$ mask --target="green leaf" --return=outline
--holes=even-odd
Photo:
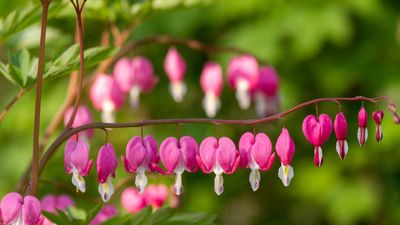
[[[58,225],[71,225],[70,221],[68,220],[66,220],[62,217],[58,215],[44,211],[42,211],[42,214],[48,219],[52,222]]]
[[[120,216],[116,216],[111,218],[107,220],[100,224],[103,225],[116,225],[114,224],[122,225],[127,223],[132,217],[131,213],[126,215]]]
[[[175,213],[175,209],[169,208],[160,208],[147,219],[146,220],[143,224],[148,225],[155,225],[160,223],[169,218]]]
[[[151,215],[152,209],[149,205],[148,207],[147,207],[143,209],[134,216],[132,220],[134,222],[130,224],[133,225],[139,225],[143,222]]]
[[[214,220],[215,222],[216,217],[215,215],[211,215],[204,213],[200,213],[194,212],[196,213],[182,213],[176,214],[167,220],[159,224],[160,225],[180,225],[178,224],[187,225],[208,225],[213,224]]]
[[[74,220],[85,221],[87,217],[87,216],[86,212],[82,209],[73,207],[68,207],[66,211],[68,216]]]
[[[86,222],[89,223],[99,212],[102,208],[103,207],[103,203],[99,203],[101,204],[94,205],[96,206],[94,207],[89,211],[87,216],[86,218]]]

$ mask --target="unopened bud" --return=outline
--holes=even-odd
[[[393,118],[394,122],[396,125],[400,125],[400,118],[396,112],[393,113]]]
[[[396,105],[394,103],[390,102],[388,105],[388,110],[392,112],[392,113],[396,113]]]

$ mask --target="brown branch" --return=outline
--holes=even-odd
[[[18,100],[28,91],[32,88],[27,88],[29,89],[21,89],[10,101],[3,110],[0,115],[0,123],[1,123],[4,117],[11,108],[16,102]]]
[[[42,19],[41,28],[40,45],[38,65],[36,92],[35,108],[34,121],[33,147],[32,161],[31,180],[31,188],[30,193],[36,196],[38,189],[38,185],[39,173],[38,169],[39,153],[39,137],[40,121],[41,101],[43,80],[43,76],[45,55],[46,34],[47,22],[48,10],[50,2],[49,0],[42,0]]]

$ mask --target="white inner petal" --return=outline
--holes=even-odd
[[[255,191],[259,189],[260,179],[261,179],[259,170],[257,169],[253,170],[252,168],[250,175],[249,180],[253,191]]]
[[[278,172],[278,176],[282,181],[285,187],[289,186],[289,185],[291,181],[294,176],[294,172],[293,168],[289,165],[286,166],[281,163],[281,167],[280,167]]]
[[[185,95],[187,91],[187,88],[185,83],[181,81],[179,82],[174,82],[170,84],[170,92],[174,100],[174,101],[178,102],[182,102]]]
[[[145,169],[143,168],[138,168],[136,172],[137,174],[135,178],[135,184],[139,193],[142,194],[146,186],[147,186],[148,180],[145,174]]]
[[[256,112],[258,117],[265,117],[267,113],[267,105],[265,96],[262,92],[258,91],[257,91],[255,95],[255,106]]]
[[[135,85],[135,86],[132,87],[129,92],[129,100],[130,104],[133,109],[137,109],[139,105],[139,97],[141,92],[139,87]]]
[[[83,177],[81,176],[76,168],[72,167],[72,182],[75,187],[76,187],[78,193],[78,191],[79,191],[83,193],[85,192],[85,181]]]
[[[105,101],[102,106],[102,110],[101,115],[102,122],[109,123],[114,123],[115,121],[115,105],[110,101]]]
[[[15,220],[11,222],[11,225],[24,225],[22,217],[22,211],[20,211],[19,214]]]
[[[236,86],[236,97],[239,104],[240,108],[244,109],[248,109],[250,106],[250,101],[249,88],[249,84],[246,80],[242,79],[238,79]]]
[[[215,117],[221,105],[220,100],[217,96],[215,96],[213,92],[207,92],[204,97],[202,103],[203,109],[205,110],[206,114],[209,118],[211,118]]]
[[[176,173],[175,179],[174,190],[175,194],[179,196],[181,194],[182,194],[183,189],[182,180],[182,173],[184,172],[179,172],[181,173]]]
[[[216,174],[214,181],[214,190],[215,192],[218,196],[222,194],[224,190],[223,183],[223,178],[222,174]]]
[[[99,184],[98,188],[98,192],[99,192],[102,198],[103,202],[108,202],[113,194],[114,192],[114,187],[111,181],[111,179],[112,178],[108,177],[107,182],[103,183],[104,184]]]

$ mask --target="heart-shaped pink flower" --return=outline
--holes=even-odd
[[[155,168],[159,161],[159,158],[157,150],[157,143],[154,137],[150,135],[143,137],[143,140],[141,136],[136,136],[131,139],[128,143],[126,147],[126,156],[121,156],[122,161],[126,171],[129,173],[137,173],[135,180],[136,187],[138,188],[139,193],[143,193],[143,191],[147,184],[147,178],[145,174],[146,171],[154,172]]]
[[[294,142],[286,128],[283,128],[281,133],[277,140],[275,147],[277,154],[279,157],[281,161],[281,167],[280,167],[278,172],[278,176],[286,187],[290,184],[290,182],[294,175],[294,171],[291,165],[291,162],[295,152],[295,146]]]
[[[216,138],[212,137],[208,137],[202,141],[199,150],[199,154],[197,157],[197,161],[199,166],[204,173],[210,173],[213,171],[216,175],[214,182],[214,189],[218,196],[223,193],[223,180],[222,173],[231,174],[235,172],[240,162],[240,156],[233,141],[229,138],[223,137],[217,140]]]
[[[309,115],[305,118],[303,122],[302,129],[303,133],[308,141],[315,147],[314,152],[314,162],[317,167],[321,166],[323,162],[322,148],[321,147],[328,139],[332,131],[332,122],[330,117],[326,114],[321,114],[318,119],[313,115]]]
[[[5,195],[2,199],[0,203],[0,210],[2,219],[2,224],[11,224],[34,225],[43,224],[44,217],[41,214],[41,204],[39,200],[35,196],[29,195],[22,197],[19,193],[13,192]]]
[[[383,119],[384,115],[384,112],[381,110],[377,111],[374,111],[372,115],[373,118],[376,124],[376,139],[379,143],[383,138],[383,133],[381,127],[381,123]]]
[[[176,174],[175,181],[174,190],[177,195],[180,195],[183,189],[182,184],[182,175],[184,171],[192,172],[196,172],[198,167],[196,159],[196,156],[198,152],[198,145],[195,139],[189,136],[185,136],[179,139],[179,140],[173,137],[170,137],[164,140],[160,146],[160,157],[161,161],[169,174],[174,173]]]
[[[336,115],[334,123],[334,129],[337,141],[336,146],[336,148],[337,152],[342,160],[344,159],[347,154],[348,150],[348,144],[346,140],[348,128],[347,122],[345,116],[342,112],[341,112]]]
[[[96,163],[96,167],[98,176],[99,185],[98,190],[104,202],[108,202],[114,192],[114,187],[111,179],[115,177],[115,171],[117,167],[118,163],[118,159],[113,148],[112,144],[109,143],[102,146],[99,151]]]
[[[251,170],[250,176],[249,180],[252,187],[253,191],[255,191],[259,188],[260,178],[261,178],[259,170],[268,170],[272,167],[275,157],[275,153],[272,153],[272,144],[268,136],[263,133],[259,133],[256,135],[250,132],[245,132],[241,137],[239,143],[239,149],[241,160],[240,167],[246,168],[250,168]]]
[[[364,146],[368,138],[368,130],[367,126],[368,122],[368,114],[365,109],[364,106],[362,106],[358,114],[358,125],[357,138],[360,145],[360,146]]]

